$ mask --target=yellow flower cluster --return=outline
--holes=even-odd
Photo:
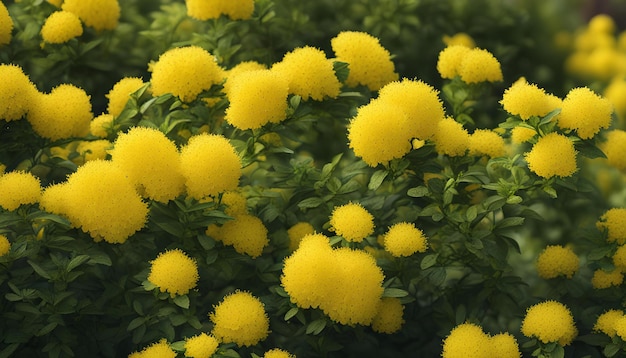
[[[194,259],[190,258],[181,249],[175,249],[160,253],[151,263],[151,268],[147,279],[152,283],[158,287],[161,292],[168,292],[172,298],[177,295],[185,295],[196,286],[199,277],[197,264]]]
[[[537,133],[534,129],[526,127],[521,126],[517,126],[512,129],[511,134],[511,139],[512,143],[519,144],[524,143],[528,141],[536,135]]]
[[[298,249],[284,261],[283,275],[281,277],[281,284],[289,295],[292,302],[302,308],[320,308],[333,320],[345,325],[370,325],[378,311],[383,290],[382,283],[384,277],[381,269],[377,266],[374,258],[366,252],[347,248],[331,249],[328,238],[321,234],[312,234],[304,237]],[[355,274],[359,279],[355,280]]]
[[[626,172],[626,155],[623,154],[626,153],[626,131],[618,129],[607,131],[606,136],[606,141],[602,143],[600,147],[607,157],[607,163],[623,172]]]
[[[446,46],[451,47],[449,46],[459,45],[471,48],[477,47],[474,40],[469,34],[463,32],[459,32],[451,36],[445,35],[442,40]]]
[[[118,0],[64,0],[62,6],[62,10],[74,13],[82,20],[85,25],[93,28],[98,31],[107,30],[112,30],[116,28],[118,24],[120,16],[120,8]]]
[[[184,102],[192,102],[202,92],[210,89],[212,85],[221,83],[224,78],[224,73],[217,63],[215,57],[203,48],[196,46],[185,46],[171,49],[162,54],[156,63],[152,66],[151,85],[152,93],[156,96],[170,93],[178,97]]]
[[[622,310],[611,309],[601,314],[597,319],[594,325],[593,330],[597,332],[601,332],[613,338],[616,334],[616,323],[625,316]]]
[[[442,78],[449,79],[459,76],[463,82],[468,83],[493,82],[503,81],[503,77],[500,63],[493,55],[492,53],[484,49],[476,48],[471,48],[461,45],[453,45],[447,47],[440,52],[437,64],[437,69]]]
[[[410,256],[417,252],[425,252],[427,248],[427,239],[422,231],[414,226],[414,224],[406,222],[401,222],[391,226],[385,235],[383,241],[385,250],[395,257]]]
[[[186,339],[184,347],[185,349],[185,357],[196,358],[210,358],[216,351],[220,342],[214,337],[205,333],[200,334]]]
[[[508,358],[520,358],[521,356],[517,342],[513,336],[508,333],[502,333],[491,336],[485,333],[481,327],[472,323],[464,323],[456,326],[444,340],[442,358],[487,358],[491,357]]]
[[[612,80],[610,84],[604,89],[603,96],[605,98],[611,102],[614,108],[615,112],[623,124],[626,119],[626,80],[622,76],[618,76]],[[626,34],[624,38],[626,39]]]
[[[174,199],[184,191],[185,181],[181,171],[180,156],[175,144],[161,132],[157,129],[142,127],[133,127],[126,133],[120,134],[114,144],[114,148],[111,152],[112,161],[122,169],[131,182],[135,183],[142,195],[155,201],[164,202]]]
[[[29,172],[15,171],[0,175],[0,207],[6,210],[13,211],[25,204],[33,204],[40,201],[42,190],[39,179]]]
[[[3,78],[0,82],[0,119],[7,121],[20,120],[29,110],[34,98],[38,93],[36,88],[29,78],[23,71],[21,67],[9,64],[0,64],[0,78]]]
[[[571,248],[558,245],[549,245],[540,253],[536,263],[539,276],[545,279],[551,279],[560,276],[565,276],[570,279],[578,270],[579,266],[579,258],[573,251]]]
[[[82,23],[77,15],[68,11],[56,11],[49,16],[44,23],[41,29],[41,36],[45,42],[56,44],[64,43],[76,37],[81,36],[83,32]]]
[[[242,215],[248,214],[247,200],[245,196],[239,191],[229,191],[222,194],[221,203],[227,206],[224,211],[228,216],[236,217]]]
[[[612,260],[615,267],[623,272],[626,271],[626,245],[619,245],[612,257]]]
[[[438,153],[450,156],[463,156],[469,148],[470,142],[470,136],[469,134],[462,124],[456,121],[452,117],[448,117],[438,123],[436,131],[433,140],[435,143],[435,149]]]
[[[521,327],[521,332],[528,337],[534,337],[545,343],[556,342],[562,346],[569,345],[578,334],[571,312],[564,304],[556,301],[549,300],[534,305],[528,308]]]
[[[518,115],[522,120],[526,120],[533,116],[542,117],[555,109],[560,108],[562,103],[561,99],[551,94],[546,93],[544,89],[538,87],[537,85],[528,83],[524,78],[521,78],[510,87],[506,89],[500,102],[505,110],[512,115]]]
[[[606,230],[607,234],[607,242],[616,242],[621,245],[626,244],[626,208],[611,208],[602,215],[597,223],[597,227],[602,230]]]
[[[0,3],[0,46],[9,44],[12,38],[13,22],[7,9],[4,3]]]
[[[225,297],[221,303],[214,307],[214,312],[210,313],[209,317],[214,325],[212,333],[217,339],[224,343],[229,343],[233,342],[239,346],[250,346],[255,345],[266,338],[269,333],[269,320],[266,314],[263,303],[249,292],[237,291]]]
[[[190,138],[187,144],[180,151],[181,168],[185,181],[186,188],[188,196],[198,199],[198,200],[208,196],[216,196],[220,193],[227,191],[237,189],[241,175],[241,159],[228,139],[220,135],[209,134],[203,133]]]
[[[587,87],[579,87],[569,91],[562,103],[561,111],[558,117],[558,125],[562,128],[575,130],[581,138],[586,139],[592,138],[596,134],[602,129],[608,128],[611,123],[611,116],[613,109],[611,102],[595,93]]]
[[[287,105],[287,98],[289,90],[289,84],[287,79],[279,73],[271,70],[255,70],[241,73],[229,79],[229,86],[228,97],[230,104],[225,113],[225,119],[234,126],[240,129],[257,129],[268,123],[278,123],[282,121],[286,118]]]
[[[279,349],[275,348],[268,351],[264,354],[263,358],[296,358],[296,356],[286,351]]]
[[[372,321],[371,326],[374,331],[380,333],[391,334],[399,331],[404,323],[403,315],[404,307],[398,298],[389,297],[385,297],[381,299],[377,312]]]
[[[305,236],[309,235],[314,234],[315,230],[311,224],[307,222],[299,222],[291,226],[287,231],[289,242],[289,250],[294,251],[298,248],[301,241]]]
[[[333,231],[339,236],[341,236],[348,241],[355,242],[360,242],[368,236],[372,234],[374,230],[374,217],[364,207],[357,203],[348,203],[334,208],[330,218],[331,231]]]
[[[208,228],[206,233],[210,236],[226,245],[233,246],[236,252],[248,255],[253,258],[259,257],[262,253],[264,248],[269,244],[268,233],[267,229],[261,220],[255,216],[247,214],[240,214],[235,216],[233,220],[228,221],[220,227],[214,225]]]
[[[104,113],[92,119],[90,123],[90,134],[100,138],[107,138],[109,134],[108,132],[115,117],[112,114]]]
[[[171,347],[169,343],[164,339],[162,339],[158,342],[156,342],[139,352],[132,353],[128,358],[174,358],[178,355]]]
[[[618,286],[622,284],[624,279],[624,273],[619,269],[616,268],[610,271],[602,269],[598,269],[594,272],[591,280],[592,286],[596,289],[604,289],[609,288],[614,286]]]
[[[108,154],[108,150],[112,148],[112,143],[104,139],[99,140],[91,141],[82,141],[78,142],[75,150],[78,155],[71,160],[77,165],[81,165],[88,161],[101,159],[102,160],[106,159]]]
[[[525,158],[531,171],[544,178],[550,178],[555,176],[562,177],[568,177],[575,173],[577,169],[576,157],[577,153],[571,140],[565,136],[556,132],[552,132],[542,137],[535,143],[530,151],[525,154]]]
[[[0,256],[3,256],[10,252],[11,244],[7,237],[4,235],[0,235]]]
[[[490,158],[502,157],[506,155],[505,141],[499,134],[492,130],[486,129],[477,129],[469,136],[469,154],[475,156],[486,156]]]
[[[242,73],[259,70],[267,70],[266,66],[255,61],[245,61],[239,63],[230,69],[225,72],[226,81],[223,86],[224,86],[223,92],[228,95],[230,92],[231,84],[238,75]]]
[[[250,19],[254,11],[254,0],[185,0],[187,8],[187,14],[191,17],[200,20],[218,19],[221,15],[225,15],[234,20],[243,20]]]
[[[130,94],[140,89],[145,84],[141,78],[131,77],[125,77],[118,81],[106,95],[108,102],[107,113],[113,116],[118,116],[122,111],[130,98]]]
[[[359,85],[367,86],[372,91],[377,91],[388,83],[398,79],[398,75],[395,71],[395,67],[390,57],[390,53],[381,45],[378,39],[367,33],[354,31],[344,31],[331,39],[331,46],[335,54],[338,61],[348,63],[349,67],[349,74],[345,84],[351,87],[355,87]]]

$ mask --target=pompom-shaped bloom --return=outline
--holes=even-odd
[[[190,138],[187,144],[180,150],[181,169],[186,181],[186,186],[188,195],[197,199],[201,199],[207,196],[216,196],[220,193],[227,191],[236,189],[238,185],[241,174],[241,160],[229,140],[220,135],[204,134],[200,134]]]
[[[506,151],[504,139],[499,134],[492,130],[486,129],[477,129],[470,136],[469,147],[470,155],[479,156],[487,156],[491,158],[501,157],[505,155]]]
[[[106,95],[108,102],[107,110],[110,115],[117,116],[121,113],[129,99],[131,94],[140,89],[145,84],[141,78],[131,77],[125,77],[118,81]]]
[[[243,20],[251,18],[254,10],[254,0],[186,0],[187,14],[191,17],[200,20],[216,19],[223,15],[225,15],[234,20]]]
[[[570,90],[563,101],[561,111],[558,117],[558,125],[563,128],[576,130],[579,136],[584,139],[590,139],[603,128],[608,128],[611,122],[611,116],[613,109],[611,102],[595,93],[587,87],[581,87]]]
[[[519,144],[524,143],[528,141],[536,135],[537,133],[534,129],[526,127],[520,126],[515,126],[511,131],[511,141],[514,143]]]
[[[373,318],[371,326],[375,332],[390,334],[394,333],[400,330],[404,322],[403,315],[404,307],[398,298],[389,297],[385,297],[381,299],[376,316]]]
[[[611,271],[606,271],[603,269],[597,269],[594,273],[591,280],[592,286],[596,289],[605,289],[614,286],[618,286],[622,284],[624,277],[622,272],[618,269],[614,269]]]
[[[29,110],[34,97],[39,93],[35,86],[19,66],[8,64],[0,64],[0,78],[3,78],[0,82],[0,119],[7,121],[17,120],[23,117]],[[4,5],[0,4],[0,8]]]
[[[500,102],[505,110],[512,115],[518,115],[521,119],[526,120],[532,116],[537,116],[542,117],[560,106],[560,98],[547,93],[541,88],[534,84],[530,84],[523,79],[516,82],[504,92],[503,98]]]
[[[159,202],[166,202],[175,198],[184,191],[185,179],[182,174],[179,153],[175,144],[160,131],[156,129],[144,127],[134,127],[126,133],[120,134],[115,142],[114,147],[111,153],[113,162],[121,168],[132,182],[134,182],[144,196]]]
[[[70,175],[67,181],[55,194],[65,194],[64,203],[60,205],[55,205],[54,209],[63,211],[62,214],[66,215],[75,227],[81,227],[83,231],[88,232],[96,240],[103,239],[110,243],[123,243],[132,234],[144,227],[147,220],[148,209],[135,190],[133,184],[122,170],[110,161],[94,160],[86,163],[74,173]]]
[[[605,212],[600,218],[600,220],[597,224],[598,228],[607,230],[607,242],[616,242],[621,245],[626,244],[626,208],[612,208]]]
[[[66,182],[56,184],[47,186],[44,190],[41,196],[40,202],[39,204],[41,208],[47,212],[52,213],[59,215],[66,215],[68,206],[66,202],[66,197],[72,194],[69,191],[69,187]]]
[[[314,234],[315,230],[311,224],[307,222],[298,222],[287,230],[289,241],[289,248],[292,252],[298,248],[301,241],[305,236],[309,235]]]
[[[458,45],[452,45],[445,48],[439,53],[437,65],[437,69],[441,77],[445,79],[451,79],[459,75],[459,70],[464,59],[470,51],[471,49],[466,46]]]
[[[223,71],[218,65],[214,56],[201,47],[195,46],[189,46],[170,49],[162,54],[152,68],[151,85],[152,93],[156,96],[170,93],[178,97],[184,102],[192,102],[202,92],[210,89],[212,85],[221,83],[223,79]]]
[[[226,81],[223,86],[224,86],[223,92],[228,95],[232,86],[231,85],[236,77],[240,74],[247,72],[259,70],[266,70],[267,68],[266,66],[255,61],[245,61],[239,63],[232,68],[226,72]]]
[[[503,81],[503,77],[501,67],[499,61],[494,57],[492,53],[484,49],[474,48],[465,54],[465,56],[458,71],[462,81],[466,83],[493,82]]]
[[[194,259],[187,256],[184,252],[179,249],[165,251],[159,254],[151,263],[151,268],[148,280],[159,288],[160,292],[167,292],[173,297],[177,295],[185,295],[192,289],[196,287],[199,278],[197,264]]]
[[[106,159],[108,154],[108,150],[114,145],[106,139],[100,139],[102,140],[88,141],[80,141],[76,147],[76,153],[79,155],[71,160],[77,165],[81,165],[89,161],[101,159],[102,160]]]
[[[0,3],[0,46],[9,44],[11,40],[13,27],[13,22],[7,9],[4,3]]]
[[[522,354],[519,350],[518,344],[514,336],[509,333],[500,333],[490,337],[491,355],[492,357],[507,358],[521,358]]]
[[[374,100],[359,108],[356,116],[350,122],[348,129],[348,135],[349,145],[357,156],[362,158],[365,163],[372,167],[403,156],[411,150],[411,124],[405,112],[399,108],[388,104],[384,101]]]
[[[266,338],[269,333],[269,320],[266,314],[263,303],[257,298],[248,292],[238,291],[225,297],[221,303],[214,307],[214,312],[210,313],[210,318],[214,325],[212,334],[223,343],[229,343],[233,342],[239,346],[248,346],[255,345]]]
[[[540,253],[537,262],[537,269],[540,277],[547,279],[555,278],[559,276],[565,276],[570,279],[578,270],[579,266],[579,258],[569,247],[565,247],[558,245],[549,245]]]
[[[0,235],[0,256],[4,256],[5,255],[10,251],[11,245],[11,244],[8,239],[5,235]]]
[[[228,95],[230,104],[225,113],[225,119],[234,126],[240,129],[257,129],[268,123],[278,123],[286,119],[287,99],[289,87],[287,79],[279,74],[269,70],[258,70],[241,73],[231,79]]]
[[[184,347],[185,349],[185,357],[196,358],[209,358],[215,353],[217,349],[219,344],[218,340],[214,337],[205,333],[198,334],[199,335],[192,337],[186,339]]]
[[[530,152],[526,153],[525,158],[531,171],[544,178],[550,178],[555,176],[564,177],[571,176],[577,170],[576,155],[577,153],[571,140],[565,136],[555,132],[552,132],[540,138],[533,146]]]
[[[486,358],[491,357],[489,348],[490,344],[490,338],[483,330],[480,326],[470,323],[464,323],[455,327],[443,341],[443,347],[442,358]]]
[[[617,78],[612,81],[605,89],[603,93],[604,98],[610,101],[616,113],[620,116],[622,120],[626,119],[626,81],[622,78]],[[624,37],[626,40],[626,35]]]
[[[431,86],[421,81],[405,79],[401,81],[395,81],[388,84],[381,88],[379,92],[379,100],[383,101],[388,105],[399,108],[406,113],[409,124],[409,136],[424,140],[429,139],[434,135],[438,123],[445,118],[445,112],[438,91]]]
[[[613,255],[612,259],[614,266],[623,272],[626,271],[626,245],[620,245],[617,249],[615,253]]]
[[[109,129],[114,119],[114,116],[110,114],[102,114],[92,119],[90,123],[90,134],[91,134],[97,137],[103,138],[107,138],[109,134]]]
[[[616,28],[615,22],[612,17],[606,14],[597,14],[590,19],[588,23],[587,30],[592,33],[602,33],[613,34]]]
[[[450,156],[463,156],[469,148],[470,140],[470,136],[466,129],[462,125],[462,124],[449,117],[439,122],[433,140],[435,143],[435,148],[438,153]]]
[[[577,334],[577,332],[571,312],[563,303],[550,300],[539,303],[528,308],[524,320],[522,321],[521,332],[529,338],[534,337],[545,343],[556,342],[562,346],[569,345]]]
[[[444,34],[443,41],[448,47],[458,45],[466,47],[471,49],[476,46],[474,39],[468,34],[463,32],[459,32],[451,36],[445,35]]]
[[[224,211],[228,216],[236,217],[242,215],[248,214],[247,200],[245,196],[241,192],[237,191],[229,191],[224,193],[223,193],[221,202],[226,206]]]
[[[322,50],[308,46],[304,46],[286,54],[281,62],[274,64],[272,71],[276,72],[288,80],[289,92],[300,96],[306,101],[310,98],[319,101],[323,100],[325,97],[336,98],[340,92],[341,84],[337,78],[334,71],[332,62],[328,60],[325,54]]]
[[[296,356],[286,351],[279,349],[275,348],[268,351],[264,354],[263,358],[296,358]]]
[[[616,334],[616,322],[624,317],[623,311],[614,309],[612,309],[605,312],[598,317],[594,326],[593,330],[597,332],[601,332],[613,338]]]
[[[82,35],[83,31],[82,23],[77,15],[68,11],[56,11],[49,16],[44,23],[41,29],[41,36],[45,42],[57,44],[64,43],[74,38]]]
[[[341,206],[335,207],[331,215],[330,220],[331,230],[348,241],[356,242],[360,242],[366,237],[372,234],[374,230],[374,217],[364,207],[357,203],[349,203]]]
[[[607,158],[607,162],[612,166],[626,173],[626,131],[617,129],[609,131],[606,135],[606,140],[601,146],[602,151],[604,152]]]
[[[73,137],[83,136],[88,134],[93,117],[90,96],[82,89],[70,84],[62,84],[52,90],[50,94],[39,94],[35,97],[27,118],[36,133],[45,138],[56,140]]]
[[[371,91],[377,91],[386,84],[398,79],[398,75],[395,71],[394,65],[390,58],[390,54],[380,43],[378,39],[367,33],[354,31],[343,31],[335,37],[331,39],[331,46],[336,56],[338,61],[345,62],[349,64],[349,74],[346,80],[346,84],[351,87],[355,87],[359,85],[367,86]]]
[[[618,335],[622,340],[626,340],[626,316],[622,316],[615,321],[614,326],[616,335]]]
[[[112,30],[117,27],[120,16],[120,8],[118,0],[64,0],[62,7],[63,10],[74,13],[82,20],[85,25],[93,28],[98,31],[107,30]]]
[[[232,220],[228,221],[221,227],[212,232],[214,238],[222,242],[226,245],[231,245],[238,253],[248,255],[253,258],[259,257],[262,253],[264,247],[268,245],[269,241],[267,234],[267,229],[259,218],[248,214],[242,214],[237,216]]]
[[[144,358],[176,358],[177,354],[171,347],[168,342],[164,338],[158,342],[154,343],[146,348],[140,352],[139,357]]]
[[[396,257],[409,256],[417,252],[425,252],[427,248],[427,240],[422,231],[414,226],[414,224],[406,222],[401,222],[390,227],[384,238],[384,249]]]
[[[6,210],[13,211],[23,204],[33,204],[39,202],[42,190],[39,179],[29,172],[13,171],[0,176],[0,206]]]

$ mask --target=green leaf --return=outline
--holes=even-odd
[[[526,218],[522,217],[509,217],[501,220],[496,223],[495,228],[497,230],[498,230],[510,227],[519,226],[523,224]]]
[[[613,357],[617,355],[621,349],[621,345],[612,343],[605,346],[602,352],[607,357]]]
[[[47,271],[46,271],[32,260],[28,260],[29,265],[34,269],[34,271],[42,277],[48,280],[51,280],[51,277]]]
[[[415,197],[423,197],[429,194],[430,191],[427,187],[423,186],[420,186],[408,189],[407,194],[408,196]]]
[[[66,269],[66,273],[71,271],[75,268],[88,261],[91,258],[87,255],[80,255],[71,259],[68,264]]]
[[[324,200],[318,197],[312,197],[303,200],[298,203],[298,206],[300,209],[315,208],[319,206],[324,203]]]
[[[176,296],[173,298],[173,302],[178,306],[185,309],[188,309],[190,304],[189,297],[186,295],[178,295],[180,296]]]
[[[284,316],[284,320],[286,321],[295,316],[299,311],[298,307],[293,307],[288,311],[286,312]]]
[[[39,330],[36,334],[36,336],[44,336],[51,332],[57,327],[58,323],[59,322],[50,322]]]
[[[88,263],[91,264],[99,264],[107,266],[111,266],[112,264],[111,258],[105,253],[103,252],[90,252],[89,255],[89,259]]]
[[[341,83],[345,82],[349,75],[349,64],[345,62],[338,61],[334,61],[333,64],[333,69],[337,78]]]
[[[187,317],[181,314],[175,314],[177,315],[173,315],[169,316],[170,321],[172,324],[172,325],[176,327],[181,325],[187,322]]]
[[[185,347],[186,341],[177,341],[170,344],[170,348],[177,352],[183,352],[185,351]]]
[[[379,188],[382,184],[385,178],[388,176],[389,172],[386,170],[379,170],[375,172],[374,172],[370,179],[368,186],[368,189],[373,191]]]
[[[420,264],[420,269],[424,270],[433,266],[437,263],[437,261],[439,254],[430,254],[425,256],[422,260]]]
[[[5,298],[9,301],[14,302],[21,301],[22,299],[22,297],[16,294],[12,293],[7,293],[5,296]]]
[[[311,322],[307,327],[306,330],[306,334],[310,334],[317,335],[322,332],[326,325],[326,319],[322,318],[324,319],[319,319]]]
[[[410,294],[405,290],[397,288],[385,288],[382,297],[389,297],[400,298],[408,296]]]
[[[131,321],[127,327],[127,331],[132,331],[144,324],[146,322],[146,318],[144,317],[137,317]]]

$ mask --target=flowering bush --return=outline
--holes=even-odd
[[[0,5],[0,357],[395,357],[614,357],[626,353],[626,319],[623,282],[626,269],[626,118],[626,38],[609,15],[598,15],[585,22],[571,2],[518,2],[414,0],[303,1],[293,0],[21,0]]]

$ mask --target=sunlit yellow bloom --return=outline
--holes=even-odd
[[[522,356],[517,341],[514,336],[509,333],[500,333],[490,337],[491,355],[492,357],[507,358],[521,358]]]
[[[471,50],[467,46],[457,45],[452,45],[445,48],[440,52],[438,56],[437,69],[441,77],[445,79],[451,79],[459,75],[459,70],[464,59]]]
[[[619,269],[623,272],[626,271],[626,245],[620,245],[617,249],[612,258],[614,266]]]
[[[286,351],[279,349],[272,349],[264,353],[263,358],[296,358],[296,356]]]
[[[171,347],[169,343],[165,339],[161,339],[160,341],[153,344],[143,349],[139,354],[139,358],[174,358],[178,355]]]
[[[425,252],[427,248],[427,240],[423,232],[414,226],[414,224],[406,222],[401,222],[391,226],[384,237],[384,246],[386,251],[396,257],[409,256],[417,252]]]
[[[9,44],[11,40],[13,27],[13,21],[9,14],[8,10],[4,4],[0,2],[0,46]]]
[[[305,236],[313,234],[315,230],[311,224],[307,222],[299,222],[287,229],[287,233],[289,238],[289,247],[290,251],[294,251],[298,248],[301,241]]]
[[[248,255],[253,258],[259,257],[262,254],[263,250],[269,243],[267,228],[259,218],[248,214],[240,214],[232,220],[226,222],[222,227],[214,228],[210,232],[215,239],[221,241],[226,245],[233,246],[238,253]]]
[[[612,208],[605,212],[600,218],[600,220],[597,224],[598,228],[606,230],[607,234],[607,240],[610,242],[616,242],[621,245],[626,244],[626,208]]]
[[[44,41],[56,44],[64,43],[76,37],[81,36],[83,32],[82,23],[76,14],[68,11],[56,11],[49,16],[44,23],[41,29],[41,34]]]
[[[615,111],[623,122],[626,118],[626,81],[622,78],[616,78],[606,87],[603,93],[604,97],[611,102]]]
[[[626,316],[622,316],[622,317],[617,318],[614,323],[615,334],[619,336],[622,340],[626,340]]]
[[[118,116],[122,111],[130,98],[130,94],[140,89],[145,84],[141,78],[131,77],[125,77],[118,81],[106,95],[108,102],[107,110],[110,115],[114,116]]]
[[[556,342],[562,346],[569,345],[578,333],[570,310],[563,304],[556,301],[544,301],[528,308],[521,327],[521,332],[528,337],[534,337],[545,343]]]
[[[526,153],[525,158],[531,171],[544,178],[550,178],[554,176],[565,177],[571,176],[577,170],[576,155],[577,153],[571,140],[566,136],[553,132],[542,137],[535,143],[530,152]]]
[[[493,82],[503,81],[503,76],[499,61],[494,57],[492,53],[483,49],[475,48],[467,52],[458,70],[461,80],[466,83]]]
[[[331,230],[348,241],[360,242],[366,237],[372,234],[374,230],[374,217],[364,207],[357,203],[348,203],[334,208],[330,218]]]
[[[195,287],[199,278],[197,264],[195,260],[187,256],[184,252],[179,249],[165,251],[159,254],[151,263],[151,268],[147,279],[152,283],[158,287],[161,292],[167,292],[173,297],[177,295],[182,295],[186,294]]]
[[[541,88],[534,84],[530,84],[523,79],[515,82],[515,83],[505,91],[502,99],[500,102],[505,110],[512,115],[518,115],[521,119],[525,120],[533,116],[537,116],[542,117],[560,106],[561,102],[559,98],[553,95],[547,93]]]
[[[468,34],[463,32],[459,32],[451,36],[445,35],[444,34],[443,41],[448,47],[458,45],[464,46],[471,49],[476,46],[474,41],[472,37]]]
[[[616,334],[616,324],[618,320],[624,317],[623,311],[614,309],[612,309],[605,312],[598,317],[594,326],[593,330],[597,332],[601,332],[613,338]]]
[[[403,315],[404,307],[398,298],[385,297],[381,299],[376,316],[372,319],[372,329],[376,332],[390,334],[394,333],[400,330],[404,322]]]
[[[120,16],[120,8],[118,0],[64,0],[62,7],[63,10],[71,12],[77,15],[82,20],[85,25],[93,28],[98,31],[105,30],[112,30],[117,27]]]
[[[80,141],[75,149],[79,156],[71,160],[78,165],[81,165],[88,161],[102,159],[106,159],[108,154],[108,150],[114,145],[106,139],[100,139],[102,140],[88,141]]]
[[[450,156],[463,156],[469,148],[470,140],[470,136],[466,129],[462,125],[462,124],[449,117],[439,122],[433,140],[435,143],[435,148],[438,153]]]
[[[486,129],[477,129],[470,135],[469,148],[470,155],[479,156],[483,155],[492,158],[505,156],[506,152],[505,143],[503,138],[494,131]]]
[[[33,99],[39,94],[35,86],[19,66],[8,64],[0,64],[0,78],[3,78],[0,82],[0,119],[7,121],[17,120],[23,117],[31,108]],[[0,9],[4,5],[0,4]]]
[[[267,68],[266,66],[255,61],[245,61],[239,63],[232,68],[225,72],[226,81],[223,86],[224,86],[224,93],[229,94],[232,86],[231,85],[234,81],[234,80],[239,74],[252,71],[261,70],[266,70]]]
[[[11,244],[8,239],[5,235],[0,235],[0,256],[3,256],[10,252]]]
[[[464,323],[455,327],[443,341],[443,345],[442,358],[486,358],[491,357],[490,353],[490,337],[483,331],[481,327],[472,323]]]
[[[622,271],[618,269],[614,269],[611,271],[606,271],[602,269],[597,269],[594,273],[591,280],[592,286],[596,289],[605,289],[614,286],[618,286],[622,284],[624,278]]]
[[[519,144],[524,143],[528,141],[536,135],[537,133],[534,129],[520,126],[516,126],[518,127],[514,127],[511,131],[511,139],[513,143]]]
[[[210,358],[217,350],[219,344],[218,340],[214,337],[205,333],[198,334],[200,335],[192,337],[186,339],[184,347],[185,349],[185,357],[196,358]]]
[[[606,135],[606,140],[601,146],[602,151],[604,152],[607,158],[607,162],[612,166],[622,171],[626,171],[626,131],[617,129],[609,131]]]
[[[594,33],[604,33],[613,34],[616,28],[615,23],[612,17],[606,14],[597,14],[590,19],[587,26],[588,31]]]
[[[246,214],[248,213],[247,200],[245,196],[241,192],[237,191],[227,191],[222,196],[222,203],[228,207],[223,211],[228,215],[235,217]]]
[[[549,245],[540,253],[537,262],[537,269],[540,277],[547,279],[555,278],[562,275],[571,278],[578,271],[579,265],[579,258],[569,247],[565,247],[558,245]]]
[[[113,115],[109,114],[102,114],[92,119],[90,123],[90,134],[91,134],[97,137],[103,138],[107,138],[109,134],[109,129],[114,119]]]
[[[42,190],[39,179],[29,172],[15,171],[0,175],[0,207],[6,210],[12,211],[16,210],[19,206],[26,204],[33,204],[39,202]]]
[[[234,20],[241,20],[250,19],[254,10],[254,0],[186,0],[187,12],[189,16],[199,20],[218,19],[221,15],[225,15]]]
[[[576,130],[579,136],[584,139],[590,139],[603,128],[608,128],[611,122],[611,115],[613,108],[610,101],[601,97],[586,87],[579,87],[569,91],[563,102],[561,111],[558,117],[558,125],[563,128]]]
[[[269,333],[269,320],[266,314],[263,303],[259,299],[248,292],[238,291],[225,297],[221,303],[214,307],[214,311],[209,316],[214,325],[212,334],[223,343],[228,343],[232,342],[240,346],[252,346],[265,339]]]

